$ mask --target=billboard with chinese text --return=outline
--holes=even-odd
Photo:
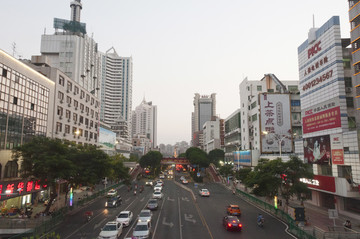
[[[12,198],[24,195],[36,192],[38,192],[47,188],[47,185],[42,185],[40,184],[40,180],[17,180],[15,181],[4,181],[0,182],[0,201],[7,200],[11,198]]]
[[[302,117],[303,125],[303,134],[311,133],[319,131],[341,127],[340,103],[338,98],[334,98],[318,104],[317,104],[302,110],[303,119]]]
[[[290,94],[275,94],[263,93],[259,95],[260,99],[260,109],[261,131],[261,149],[262,153],[269,153],[280,152],[280,147],[282,153],[288,153],[292,152],[292,143],[291,124],[290,101]],[[281,148],[279,143],[281,142]]]
[[[331,151],[332,163],[335,164],[344,164],[344,156],[343,139],[342,134],[334,134],[330,136],[331,147]]]
[[[331,153],[330,140],[330,136],[328,135],[325,135],[321,136],[311,137],[303,139],[304,151],[304,157],[305,163],[318,164],[330,164],[331,162]]]

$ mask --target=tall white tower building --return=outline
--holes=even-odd
[[[144,99],[139,106],[136,107],[135,111],[133,111],[132,118],[132,134],[135,139],[137,135],[145,135],[146,137],[147,138],[151,140],[151,147],[153,148],[157,147],[157,106],[153,105],[152,106],[152,102],[146,102],[145,99]]]
[[[86,24],[80,22],[80,14],[82,7],[81,0],[71,1],[71,21],[67,20],[54,18],[54,23],[55,33],[52,35],[42,35],[41,40],[41,54],[49,59],[51,66],[59,69],[81,86],[94,95],[98,97],[99,83],[99,74],[100,64],[97,44],[93,39],[86,34]]]
[[[129,139],[131,135],[131,126],[132,92],[132,57],[120,57],[112,46],[105,54],[101,53],[102,68],[101,72],[101,112],[100,114],[101,120],[110,125],[113,129],[116,128],[122,132],[118,132],[118,137]],[[119,121],[122,125],[122,131],[118,127]]]

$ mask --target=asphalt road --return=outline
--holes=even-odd
[[[295,238],[285,232],[286,225],[271,216],[264,213],[265,223],[263,228],[259,228],[256,223],[256,219],[258,214],[261,210],[246,202],[218,183],[211,183],[200,185],[197,189],[192,182],[184,186],[193,191],[196,198],[196,203],[193,199],[191,192],[175,183],[174,180],[179,182],[180,173],[172,180],[164,180],[165,184],[163,189],[164,197],[159,204],[159,210],[153,211],[152,228],[153,238],[160,239],[166,238],[179,239],[205,238],[213,239],[248,238]],[[134,213],[134,219],[130,226],[123,229],[123,232],[120,238],[124,238],[131,237],[133,229],[135,225],[137,216],[141,210],[145,208],[148,200],[151,196],[153,191],[151,187],[145,186],[145,191],[134,196],[132,192],[127,192],[127,188],[123,186],[118,189],[123,200],[123,204],[117,208],[111,208],[107,209],[104,207],[106,199],[105,197],[101,198],[70,216],[67,216],[63,223],[57,228],[56,233],[59,233],[62,239],[97,238],[101,229],[108,221],[112,221],[120,211],[129,210]],[[222,225],[222,219],[226,214],[226,206],[229,204],[238,204],[243,212],[240,219],[244,229],[240,232],[229,232],[224,229]],[[200,197],[197,191],[201,188],[208,188],[211,194],[210,197]],[[87,223],[84,213],[89,210],[93,211],[94,215],[91,221]],[[144,181],[138,183],[144,185]]]

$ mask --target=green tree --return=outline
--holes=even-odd
[[[117,180],[124,180],[125,183],[129,183],[130,178],[129,169],[129,168],[124,166],[124,165],[123,161],[127,159],[121,154],[117,154],[115,155],[110,157],[111,163],[111,178]]]
[[[73,146],[72,144],[65,144],[59,139],[52,139],[44,137],[34,137],[31,141],[14,149],[12,156],[15,161],[21,160],[21,165],[20,174],[22,178],[27,179],[32,178],[30,179],[40,180],[40,184],[45,184],[49,186],[51,191],[49,202],[45,210],[45,214],[48,212],[53,201],[57,196],[55,191],[57,180],[62,179],[69,180],[75,176],[77,172],[75,164],[68,158]]]
[[[199,165],[199,167],[208,167],[210,163],[209,159],[208,159],[207,155],[204,151],[200,149],[195,147],[190,147],[192,148],[187,149],[186,153],[186,157],[190,162],[193,165]]]
[[[220,167],[219,172],[220,174],[225,176],[227,178],[228,176],[232,176],[234,171],[233,170],[233,165],[226,164],[226,165]]]
[[[224,161],[225,152],[223,150],[219,149],[215,149],[211,151],[210,151],[208,155],[208,157],[210,161],[210,163],[212,163],[217,167],[219,167],[220,163],[218,162],[223,161]]]
[[[250,172],[245,180],[245,185],[250,188],[252,188],[252,192],[256,195],[266,197],[267,199],[271,199],[278,194],[278,190],[281,186],[282,180],[280,176],[284,170],[283,163],[280,158],[274,159],[276,160],[260,159],[258,164],[253,171]]]
[[[159,174],[160,170],[161,162],[161,160],[163,157],[161,153],[157,151],[151,151],[149,152],[140,158],[140,166],[143,168],[148,168],[153,172],[154,176]]]
[[[182,153],[180,154],[179,154],[178,158],[186,158],[186,153]]]
[[[241,182],[245,181],[248,176],[252,170],[250,167],[245,167],[247,168],[242,168],[237,171],[236,174],[236,179],[240,180]]]
[[[301,160],[296,156],[291,156],[289,161],[284,163],[283,176],[283,181],[281,187],[281,195],[285,198],[287,206],[289,204],[289,200],[292,196],[296,196],[302,202],[306,199],[306,195],[311,191],[306,184],[300,181],[300,178],[307,178],[311,179],[314,176],[311,170],[311,166],[308,164],[304,164],[302,160]]]

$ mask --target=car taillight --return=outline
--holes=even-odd
[[[228,223],[228,227],[231,227],[233,225],[230,223]]]
[[[242,224],[238,224],[239,227],[242,227]]]

